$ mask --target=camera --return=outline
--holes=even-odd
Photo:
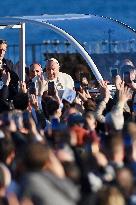
[[[118,74],[118,68],[111,68],[110,70],[112,78],[115,78]]]
[[[123,73],[123,79],[126,84],[133,82],[132,81],[130,77],[130,71],[127,71]]]
[[[35,83],[33,82],[31,82],[28,84],[29,94],[36,94],[36,92]]]

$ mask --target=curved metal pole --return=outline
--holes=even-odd
[[[65,38],[72,44],[75,46],[75,47],[85,60],[91,69],[93,73],[97,80],[98,81],[104,80],[103,79],[103,78],[99,71],[97,67],[90,56],[89,55],[76,39],[73,38],[75,37],[73,37],[68,33],[62,29],[58,27],[53,25],[53,24],[40,20],[34,20],[22,18],[22,19],[20,18],[16,18],[16,19],[21,20],[24,19],[23,20],[24,22],[37,23],[42,24],[43,26],[43,24],[48,28],[59,34]],[[14,16],[13,18],[14,20],[15,18]]]
[[[60,28],[44,21],[41,20],[43,19],[34,20],[36,19],[31,19],[31,20],[26,17],[22,17],[22,18],[19,17],[20,20],[24,19],[26,21],[39,23],[44,24],[50,29],[58,33],[64,37],[73,44],[82,56],[86,61],[91,69],[95,76],[98,81],[103,79],[102,78],[102,77],[96,66],[93,61],[89,55],[81,45],[69,34]],[[136,30],[132,28],[126,24],[116,19],[115,19],[108,17],[96,15],[94,15],[92,16],[100,17],[104,19],[107,19],[112,21],[125,27],[135,33],[136,33]],[[86,19],[88,15],[89,18],[90,16],[90,14],[85,15]],[[29,17],[30,19],[30,16]]]
[[[42,16],[38,16],[34,19],[32,15],[32,17],[28,16],[24,16],[22,17],[7,17],[2,19],[6,20],[4,19],[9,20],[9,19],[16,20],[23,22],[38,23],[43,24],[50,29],[58,33],[64,37],[73,44],[86,61],[94,74],[97,80],[101,80],[102,78],[102,77],[96,66],[93,61],[89,55],[81,45],[69,34],[60,28],[44,21],[43,22]],[[135,33],[136,33],[136,30],[132,28],[126,24],[115,19],[103,16],[96,15],[92,15],[98,17],[99,17],[110,20],[125,27]],[[86,15],[82,16],[86,18],[93,16],[89,14]],[[38,21],[37,19],[38,17]]]
[[[21,70],[21,76],[20,77],[22,81],[25,81],[25,64],[26,66],[25,59],[25,23],[21,23],[20,36],[20,47],[19,51],[20,61],[19,62]]]
[[[97,67],[90,56],[87,52],[80,44],[77,40],[76,40],[68,33],[62,29],[49,23],[45,22],[44,23],[46,26],[47,27],[63,36],[65,38],[72,44],[74,45],[74,46],[82,56],[85,60],[91,69],[94,75],[98,81],[103,80],[102,76],[99,71]]]

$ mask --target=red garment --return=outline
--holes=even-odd
[[[89,139],[90,143],[94,143],[95,142],[99,144],[100,140],[95,130],[91,131],[89,131],[77,125],[76,125],[72,127],[71,126],[71,131],[74,131],[76,133],[77,139],[77,146],[83,146],[85,143],[87,139],[88,141]]]
[[[85,140],[88,136],[88,131],[85,129],[77,125],[76,125],[72,127],[71,126],[71,131],[74,131],[76,133],[77,139],[77,146],[80,146],[84,145]]]

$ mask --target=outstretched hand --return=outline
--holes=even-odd
[[[117,90],[119,91],[120,90],[122,86],[122,82],[123,82],[120,76],[118,74],[115,78],[115,85]]]
[[[132,98],[132,95],[130,91],[130,90],[131,89],[126,86],[124,86],[124,81],[123,81],[120,86],[119,95],[119,102],[121,102],[125,103],[130,99]]]
[[[31,94],[30,97],[30,103],[32,107],[36,110],[40,109],[39,108],[38,101],[35,95],[33,94]]]
[[[43,92],[47,90],[47,84],[48,84],[46,80],[45,81],[43,74],[42,76],[38,76],[38,95],[41,96],[43,95]]]
[[[78,91],[79,96],[82,101],[84,102],[88,100],[88,98],[91,98],[91,96],[88,90],[87,91],[83,90],[81,91],[83,92]]]
[[[110,91],[107,84],[109,82],[105,81],[100,81],[99,83],[101,87],[100,88],[100,92],[104,98],[104,101],[107,103],[109,100],[111,96]]]

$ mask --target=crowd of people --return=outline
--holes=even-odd
[[[118,205],[136,205],[136,98],[136,69],[134,65],[130,60],[126,59],[122,65],[120,75],[114,76],[112,80],[116,88],[114,92],[111,91],[107,81],[95,82],[90,80],[87,75],[80,71],[75,82],[70,75],[60,72],[61,69],[58,60],[54,58],[48,59],[44,70],[38,62],[33,62],[26,71],[26,82],[21,82],[19,77],[14,70],[14,66],[11,61],[4,59],[7,47],[7,42],[0,39],[0,204],[23,205]],[[96,92],[90,92],[91,88],[97,87]]]

